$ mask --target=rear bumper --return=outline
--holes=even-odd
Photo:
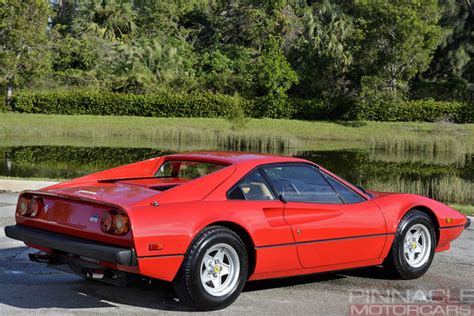
[[[20,225],[5,226],[5,233],[7,237],[25,242],[25,243],[35,245],[65,252],[77,255],[126,266],[137,266],[137,258],[134,249],[112,246],[79,238],[68,236],[28,227]]]

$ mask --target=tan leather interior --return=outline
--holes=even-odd
[[[260,195],[264,197],[266,199],[272,199],[272,195],[268,188],[264,183],[258,182],[250,182],[249,185],[248,195]]]

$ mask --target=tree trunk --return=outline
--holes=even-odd
[[[7,85],[6,95],[5,102],[6,108],[9,109],[11,108],[11,104],[13,95],[13,82],[10,80]]]

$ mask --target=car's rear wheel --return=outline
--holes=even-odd
[[[411,210],[401,221],[389,254],[385,260],[383,265],[395,276],[404,279],[414,279],[423,275],[429,268],[433,260],[436,244],[435,227],[430,217],[426,214],[418,210]]]
[[[203,310],[213,310],[223,308],[233,303],[237,298],[246,282],[248,270],[248,258],[246,248],[239,236],[233,231],[225,227],[219,226],[212,226],[207,228],[199,234],[191,246],[177,275],[173,282],[176,293],[182,302],[196,309]]]

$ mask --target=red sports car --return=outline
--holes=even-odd
[[[423,196],[366,191],[347,182],[316,164],[302,159],[258,154],[227,152],[202,152],[164,156],[97,173],[35,191],[21,192],[16,211],[16,225],[5,227],[5,234],[41,251],[30,255],[31,260],[48,264],[86,277],[120,285],[131,276],[138,275],[172,282],[180,299],[196,309],[209,310],[226,307],[236,299],[247,281],[291,276],[377,265],[382,265],[400,278],[411,279],[419,277],[427,271],[436,252],[447,250],[470,222],[465,216],[443,204]]]

